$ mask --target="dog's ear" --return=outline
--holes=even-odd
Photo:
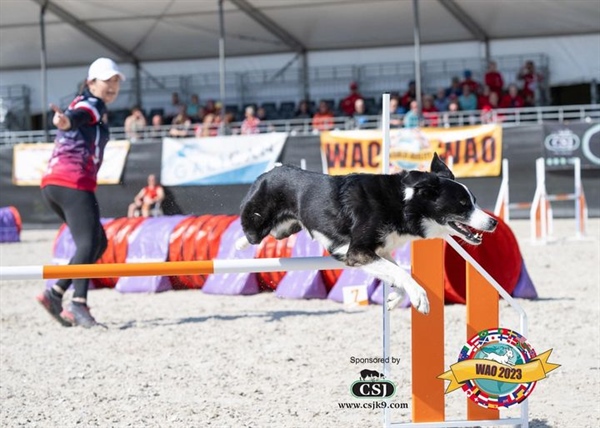
[[[430,170],[434,173],[441,177],[450,179],[454,180],[455,178],[451,171],[446,165],[439,157],[435,151],[431,164]]]
[[[414,189],[415,192],[426,198],[434,198],[439,192],[439,188],[440,182],[439,177],[435,174],[419,171],[409,171],[402,180],[403,184]]]

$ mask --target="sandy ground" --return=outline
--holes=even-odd
[[[107,324],[107,329],[64,328],[50,318],[33,299],[44,288],[41,281],[1,281],[0,286],[0,425],[4,427],[338,427],[382,427],[382,411],[377,409],[341,409],[340,403],[363,403],[350,395],[350,386],[364,367],[378,369],[378,365],[352,364],[351,359],[381,356],[381,307],[375,305],[354,311],[330,300],[282,300],[269,293],[243,297],[205,295],[199,291],[180,291],[157,294],[121,294],[113,290],[95,290],[90,292],[90,304],[97,319]],[[531,427],[600,427],[599,389],[600,335],[599,296],[600,283],[599,220],[594,218],[589,225],[590,240],[572,241],[573,221],[555,221],[557,242],[546,246],[530,245],[528,221],[512,222],[529,272],[541,298],[536,301],[519,300],[529,315],[530,327],[527,339],[539,353],[553,347],[551,361],[563,365],[538,384],[529,400]],[[391,354],[401,362],[392,368],[390,377],[399,387],[392,402],[410,406],[410,310],[400,309],[392,312]],[[5,266],[49,263],[55,230],[25,230],[20,244],[0,244],[0,263]],[[464,305],[446,306],[446,367],[454,363],[465,340]],[[448,419],[465,418],[465,395],[459,390],[446,396]],[[501,325],[519,329],[513,312],[501,301]],[[395,409],[390,412],[394,422],[410,420],[409,409]],[[515,416],[519,410],[510,408],[501,416]]]

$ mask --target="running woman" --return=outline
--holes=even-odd
[[[100,218],[100,211],[95,192],[97,185],[97,174],[102,162],[105,147],[109,139],[109,130],[106,120],[107,111],[105,106],[115,101],[118,95],[121,82],[126,79],[113,60],[106,58],[99,58],[90,65],[85,87],[64,112],[58,106],[50,105],[54,112],[53,123],[58,129],[54,150],[41,183],[41,194],[47,204],[69,228],[77,249],[69,264],[93,264],[100,258],[107,246],[107,239]],[[61,279],[36,298],[50,314],[64,326],[78,326],[89,328],[98,324],[92,316],[87,305],[89,279]],[[74,290],[72,301],[63,310],[62,302],[64,293],[72,283]]]

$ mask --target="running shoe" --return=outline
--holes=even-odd
[[[56,296],[50,289],[46,289],[42,294],[36,296],[36,300],[44,307],[49,314],[63,326],[71,326],[72,324],[64,320],[61,316],[63,310],[62,305],[62,296]]]
[[[60,315],[63,321],[68,323],[73,326],[80,326],[86,328],[90,328],[96,326],[98,324],[91,314],[88,306],[84,304],[78,304],[70,303],[67,309],[64,309]]]

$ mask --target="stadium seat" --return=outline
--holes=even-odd
[[[380,109],[380,107],[375,98],[376,97],[364,97],[363,99],[364,101],[366,113],[370,115],[375,115],[379,113]]]
[[[296,103],[292,101],[283,101],[280,103],[279,110],[279,116],[283,119],[288,119],[293,117],[296,109]]]

